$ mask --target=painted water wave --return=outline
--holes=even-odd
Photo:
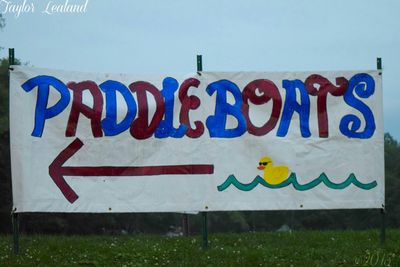
[[[329,179],[325,173],[322,173],[319,177],[308,183],[304,184],[298,184],[296,173],[291,173],[289,177],[286,180],[279,184],[274,185],[270,184],[264,180],[261,176],[256,176],[254,180],[247,184],[242,183],[236,179],[235,175],[230,175],[225,181],[225,182],[218,186],[218,191],[223,191],[232,185],[240,190],[245,191],[250,191],[260,184],[268,188],[275,189],[282,188],[290,185],[291,183],[295,190],[304,191],[309,190],[317,186],[322,183],[329,188],[338,190],[343,189],[347,187],[352,184],[360,188],[365,190],[369,190],[377,186],[377,182],[375,181],[368,183],[361,183],[352,172],[345,181],[341,183],[335,183],[329,180]]]

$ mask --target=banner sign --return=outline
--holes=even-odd
[[[12,166],[13,203],[16,212],[187,212],[196,211],[382,208],[384,204],[384,168],[381,77],[379,71],[291,72],[204,72],[185,75],[140,76],[136,75],[70,72],[14,66],[10,76],[10,121]]]

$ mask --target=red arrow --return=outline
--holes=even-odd
[[[73,167],[63,167],[64,163],[76,153],[83,145],[82,141],[78,138],[77,138],[60,153],[49,166],[49,174],[57,186],[65,197],[70,203],[74,203],[79,197],[75,192],[68,184],[65,180],[63,176],[126,176],[171,175],[177,175],[210,174],[214,173],[214,165],[177,165],[155,166],[126,167],[120,166],[99,166],[93,167],[89,166]]]

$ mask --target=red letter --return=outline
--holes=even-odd
[[[134,93],[136,92],[137,96],[138,112],[138,116],[133,122],[131,126],[130,131],[131,135],[137,139],[146,139],[153,135],[155,130],[162,119],[164,114],[164,103],[163,98],[161,94],[155,86],[150,83],[142,81],[138,81],[133,83],[129,85],[130,90]],[[149,108],[147,100],[147,96],[146,91],[152,94],[155,100],[156,106],[156,110],[150,124],[148,122],[148,112]]]
[[[66,85],[73,91],[73,100],[70,114],[65,134],[67,137],[76,136],[76,130],[80,113],[81,113],[85,116],[91,120],[91,124],[92,132],[94,137],[102,137],[103,135],[101,124],[101,115],[103,107],[103,98],[101,93],[96,83],[92,81],[84,81],[79,83],[70,82]],[[86,105],[82,103],[82,96],[84,90],[88,90],[91,94],[93,98],[93,108],[91,108]]]
[[[264,79],[259,79],[251,82],[245,87],[242,93],[243,102],[242,111],[247,123],[247,129],[250,134],[257,136],[261,136],[266,134],[272,130],[276,125],[278,121],[280,114],[282,103],[281,97],[278,89],[272,81]],[[249,114],[249,100],[256,105],[261,105],[266,103],[270,101],[271,98],[273,102],[272,112],[269,119],[262,127],[258,127],[253,124],[250,119]],[[258,96],[256,93],[257,88],[262,94]]]
[[[343,77],[336,77],[336,86],[332,84],[329,80],[322,76],[317,74],[313,74],[308,77],[305,82],[306,89],[310,95],[317,96],[317,107],[318,117],[319,137],[328,137],[329,135],[328,119],[327,110],[327,106],[326,104],[328,91],[333,96],[342,96],[348,87],[348,80]],[[320,86],[315,87],[316,83]],[[319,90],[316,89],[319,87]]]
[[[180,87],[179,92],[179,98],[182,105],[180,112],[180,123],[188,127],[186,135],[191,138],[198,138],[203,134],[204,130],[204,126],[202,122],[198,121],[194,122],[196,128],[191,128],[189,117],[189,110],[191,109],[196,110],[200,105],[200,99],[196,96],[193,95],[188,97],[187,93],[190,87],[192,86],[197,88],[201,82],[197,79],[193,78],[188,78],[190,79],[185,80]]]

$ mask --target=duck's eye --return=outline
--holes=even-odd
[[[269,163],[267,162],[259,162],[259,166],[263,165],[264,166],[265,166]]]

